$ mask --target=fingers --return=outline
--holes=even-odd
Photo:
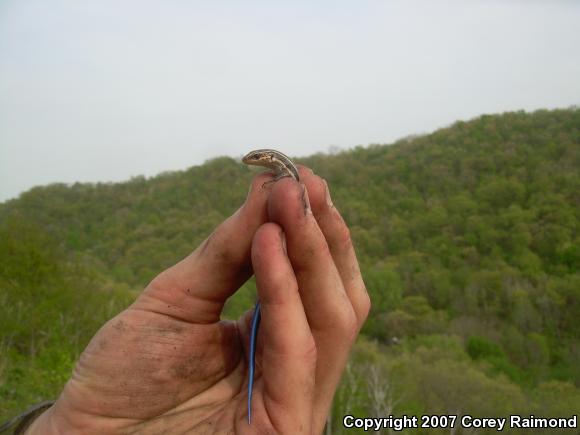
[[[279,224],[283,228],[286,235],[288,250],[288,254],[297,277],[302,298],[310,326],[315,331],[323,331],[331,328],[337,332],[352,335],[352,326],[356,320],[351,303],[347,295],[338,270],[332,257],[326,240],[311,210],[308,197],[308,193],[304,186],[289,179],[285,179],[278,182],[273,188],[268,204],[268,213],[270,220]]]
[[[305,171],[302,179],[307,187],[314,215],[328,245],[331,255],[340,275],[347,294],[353,306],[356,315],[359,328],[361,327],[368,315],[370,308],[370,299],[363,280],[349,230],[341,215],[332,202],[327,182],[310,171]]]
[[[348,229],[326,194],[327,190],[324,181],[305,168],[301,168],[300,173],[304,186],[290,180],[281,180],[274,187],[268,201],[268,218],[281,225],[286,235],[289,257],[297,278],[301,297],[316,344],[318,358],[317,362],[314,407],[314,424],[315,432],[322,429],[335,391],[341,376],[356,334],[367,316],[370,304],[367,292],[361,277]]]
[[[196,250],[183,260],[163,272],[154,279],[134,304],[133,308],[155,311],[190,322],[201,323],[210,323],[218,321],[225,300],[247,280],[252,274],[250,255],[253,235],[260,225],[267,221],[266,202],[269,193],[268,189],[262,189],[262,184],[272,177],[266,173],[255,176],[251,188],[245,203],[230,217],[220,225]]]
[[[316,348],[298,291],[298,285],[291,265],[284,248],[282,229],[277,225],[270,222],[261,226],[255,235],[252,248],[252,259],[261,306],[262,317],[259,340],[262,344],[261,361],[263,388],[263,401],[264,409],[275,427],[282,433],[299,433],[303,431],[309,433],[312,410],[312,400],[315,382]]]

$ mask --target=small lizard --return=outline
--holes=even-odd
[[[291,177],[298,181],[299,177],[298,170],[292,161],[285,155],[278,151],[270,149],[258,149],[250,152],[242,158],[242,162],[249,165],[261,166],[271,169],[274,173],[274,178],[262,185],[264,186],[269,183],[274,182],[284,177]],[[249,372],[248,395],[248,423],[251,424],[251,404],[254,380],[256,346],[258,329],[261,317],[259,300],[256,304],[252,320],[250,339]]]
[[[242,162],[248,165],[261,166],[271,169],[274,173],[274,178],[269,182],[275,182],[281,178],[289,176],[298,181],[299,177],[298,171],[296,167],[289,157],[278,151],[271,149],[259,149],[250,152],[242,158]]]

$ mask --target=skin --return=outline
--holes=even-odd
[[[370,301],[362,279],[347,227],[331,201],[326,183],[308,168],[299,167],[301,183],[287,177],[262,189],[271,176],[267,173],[255,176],[245,203],[225,221],[189,256],[157,276],[131,306],[105,324],[91,341],[81,356],[71,377],[56,403],[33,423],[27,434],[200,434],[221,433],[316,434],[322,432],[332,400],[352,346],[370,308]],[[254,273],[263,312],[259,333],[251,426],[247,421],[247,360],[251,311],[237,321],[219,321],[226,300]]]

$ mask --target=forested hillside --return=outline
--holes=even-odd
[[[516,413],[564,417],[580,410],[580,109],[488,115],[389,145],[373,145],[339,153],[296,159],[327,179],[335,203],[350,226],[374,308],[335,401],[333,431],[341,434],[340,417],[348,411],[363,415],[465,413],[494,416]],[[37,187],[0,206],[0,418],[17,408],[57,393],[79,351],[102,322],[123,306],[160,271],[186,255],[244,200],[253,171],[232,158],[219,158],[181,172],[168,172],[152,178],[138,177],[124,183],[74,184]],[[227,316],[236,316],[253,305],[252,282],[228,305]],[[102,309],[85,310],[87,302]]]

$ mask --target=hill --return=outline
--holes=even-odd
[[[318,155],[296,160],[311,167],[329,182],[334,202],[350,226],[374,308],[364,331],[366,338],[358,346],[335,408],[337,415],[347,409],[360,409],[364,415],[378,415],[364,389],[389,387],[396,413],[505,413],[514,411],[558,414],[580,408],[580,246],[578,227],[580,212],[580,109],[487,115],[421,136],[404,139],[390,145],[373,145],[331,155]],[[48,364],[59,376],[46,391],[55,391],[79,350],[103,318],[125,305],[131,291],[141,289],[160,271],[186,255],[243,201],[253,171],[231,158],[219,158],[181,172],[166,173],[151,178],[137,177],[125,183],[60,184],[38,187],[0,205],[0,287],[4,300],[0,309],[1,342],[8,350],[3,377],[12,376],[5,387],[0,385],[0,398],[23,403],[22,385],[14,380],[15,361],[36,361],[27,344],[38,340],[32,325],[14,327],[28,317],[25,309],[15,318],[14,305],[34,310],[34,287],[39,285],[49,307],[43,321],[73,307],[78,294],[97,299],[104,293],[115,294],[107,312],[78,315],[92,317],[63,352],[63,361]],[[227,314],[235,317],[252,305],[253,290],[250,282],[228,307]],[[47,349],[56,347],[80,321],[71,320]],[[381,381],[369,381],[369,363]],[[27,370],[45,370],[47,363],[42,361]],[[498,405],[485,404],[483,397],[498,398]],[[70,283],[74,276],[82,276],[80,287]],[[353,385],[360,385],[357,395],[348,389]],[[31,282],[31,270],[42,276]],[[28,234],[26,244],[19,243],[22,234]]]

